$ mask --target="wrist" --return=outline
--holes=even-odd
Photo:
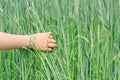
[[[29,38],[29,44],[28,48],[37,48],[37,41],[35,35],[30,35]]]
[[[24,45],[27,49],[30,45],[30,37],[32,36],[28,35],[25,35],[25,37],[24,35],[25,40],[24,44],[25,43]]]

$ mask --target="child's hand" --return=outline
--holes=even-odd
[[[49,33],[38,33],[31,36],[30,41],[30,45],[34,48],[36,48],[42,51],[52,51],[56,46],[57,48],[56,42],[53,38],[51,34],[51,32],[47,32]]]

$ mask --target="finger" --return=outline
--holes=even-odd
[[[53,39],[49,39],[48,42],[49,43],[55,43],[57,42]]]
[[[52,51],[54,49],[50,48],[47,48],[46,51]]]
[[[49,48],[53,48],[57,47],[57,45],[52,43],[49,43],[48,46]]]
[[[51,34],[51,32],[48,32],[48,34]]]
[[[52,35],[48,35],[49,38],[52,39],[53,39],[53,36]]]

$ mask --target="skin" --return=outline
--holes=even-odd
[[[53,35],[52,37],[51,32],[43,33],[38,33],[31,35],[18,35],[10,34],[2,32],[0,32],[0,50],[16,49],[20,48],[25,47],[27,48],[31,46],[33,48],[35,48],[42,51],[51,51],[55,48],[57,47],[55,39],[53,39]]]

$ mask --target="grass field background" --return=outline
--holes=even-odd
[[[120,23],[120,0],[0,0],[0,31],[1,31],[13,34],[31,34],[39,32],[46,32],[51,31],[53,35],[57,42],[58,47],[52,52],[43,52],[35,50],[29,49],[19,49],[3,51],[0,51],[0,80],[120,80]]]

